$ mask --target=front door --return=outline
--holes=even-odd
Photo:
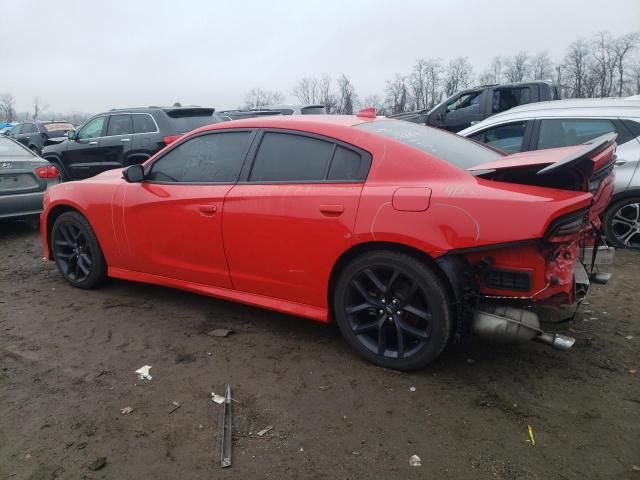
[[[334,143],[330,140],[291,133],[266,131],[261,139],[250,174],[246,180],[233,187],[225,200],[223,223],[224,242],[233,284],[237,290],[320,307],[327,307],[327,281],[336,258],[350,246],[360,196],[370,161],[368,154]]]
[[[231,286],[222,238],[222,225],[223,207],[225,196],[236,182],[250,142],[252,131],[239,131],[204,134],[186,139],[152,162],[146,169],[145,182],[125,184],[123,194],[125,237],[129,247],[129,263],[135,271],[206,285],[227,288]]]

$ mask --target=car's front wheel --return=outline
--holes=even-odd
[[[622,199],[612,204],[607,210],[603,216],[603,226],[608,240],[616,246],[629,248],[640,249],[640,196]]]
[[[334,312],[336,321],[345,339],[356,352],[369,361],[384,367],[403,370],[410,370],[424,367],[438,356],[446,345],[451,334],[453,318],[449,296],[441,278],[427,265],[411,255],[394,251],[372,251],[363,254],[352,260],[341,273],[334,292]]]
[[[77,212],[65,212],[56,219],[51,232],[51,248],[53,256],[59,270],[67,281],[72,285],[79,288],[93,288],[103,283],[106,278],[107,267],[102,251],[94,232],[86,218]]]

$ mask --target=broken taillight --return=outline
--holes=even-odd
[[[587,219],[587,209],[582,209],[580,210],[560,217],[552,222],[545,233],[545,240],[550,243],[563,243],[572,241],[579,235]]]
[[[45,179],[54,179],[58,177],[59,173],[57,169],[54,165],[50,165],[46,166],[37,167],[35,170],[36,175],[40,178]]]

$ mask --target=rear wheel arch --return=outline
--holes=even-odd
[[[60,157],[56,154],[44,154],[43,158],[51,163],[55,165],[60,174],[62,181],[66,181],[72,179],[68,173],[63,165]]]
[[[361,254],[374,251],[390,251],[402,253],[409,255],[413,257],[427,266],[437,275],[452,299],[457,298],[456,290],[452,284],[450,279],[434,258],[425,252],[418,249],[400,243],[372,241],[358,244],[343,252],[334,264],[329,278],[327,296],[330,315],[333,315],[333,298],[336,285],[341,274],[349,263]]]

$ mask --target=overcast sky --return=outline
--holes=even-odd
[[[292,88],[300,77],[347,73],[360,97],[383,92],[385,81],[398,72],[407,72],[417,58],[468,56],[478,74],[494,56],[545,50],[558,61],[571,41],[606,29],[617,35],[640,30],[640,0],[536,0],[529,2],[509,0],[417,0],[221,1],[100,0],[64,1],[0,0],[0,93],[11,92],[16,98],[18,111],[31,109],[34,94],[43,98],[53,112],[98,112],[109,108],[174,103],[209,105],[219,108],[241,105],[245,93],[253,87],[280,91],[293,101]]]

